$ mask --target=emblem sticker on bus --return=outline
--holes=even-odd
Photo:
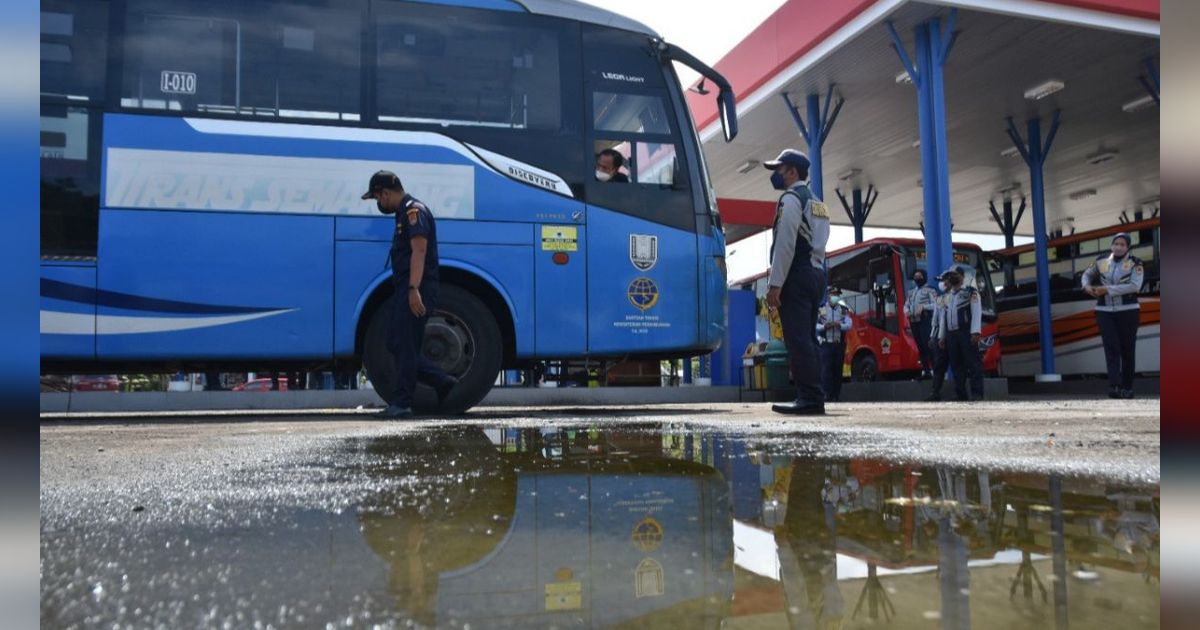
[[[164,70],[161,74],[161,81],[160,88],[163,93],[194,95],[196,92],[197,78],[195,73],[178,71],[170,71]]]
[[[653,235],[649,235],[631,234],[629,241],[629,257],[631,262],[635,268],[641,271],[647,271],[655,266],[658,258],[658,247],[657,236]]]

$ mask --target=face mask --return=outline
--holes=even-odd
[[[786,185],[782,174],[775,172],[770,177],[770,181],[774,189],[779,190],[786,190]]]
[[[938,285],[939,291],[943,293],[947,291],[947,286],[945,282],[943,281],[939,281]]]
[[[834,296],[830,296],[829,301],[830,304],[835,307],[840,305],[841,301],[840,297]]]
[[[596,179],[602,182],[606,182],[611,179],[612,175],[604,171],[597,169],[595,172]]]
[[[914,279],[914,281],[917,287],[924,287],[926,283],[926,279],[922,277],[918,277]]]
[[[377,207],[380,212],[385,212],[386,210],[383,205],[381,201],[377,200]]]

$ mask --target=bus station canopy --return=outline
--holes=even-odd
[[[951,220],[955,232],[1001,233],[988,204],[1000,209],[1005,198],[1012,199],[1014,216],[1031,187],[1030,170],[1007,132],[1009,116],[1024,139],[1029,118],[1039,117],[1044,141],[1056,110],[1062,122],[1045,163],[1046,229],[1068,233],[1112,225],[1141,212],[1147,217],[1157,212],[1159,189],[1159,111],[1158,107],[1159,3],[1155,0],[949,0],[934,2],[907,0],[868,0],[837,2],[790,0],[714,66],[730,80],[738,97],[739,136],[725,144],[711,96],[689,93],[730,243],[772,226],[776,197],[762,163],[788,147],[809,151],[784,95],[804,120],[806,97],[817,94],[823,107],[832,87],[834,104],[845,99],[823,146],[823,195],[835,224],[852,225],[835,190],[852,199],[853,188],[879,193],[865,226],[918,229],[924,206],[916,91],[893,44],[890,21],[910,57],[914,55],[914,26],[936,17],[953,26],[953,42],[944,67],[945,120]],[[1014,233],[1029,236],[1034,229],[1029,207]]]

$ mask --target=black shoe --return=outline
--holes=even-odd
[[[923,400],[926,402],[940,402],[942,399],[940,394],[934,393],[928,396]]]
[[[825,415],[824,403],[803,403],[798,401],[793,403],[779,404],[772,405],[772,411],[783,414],[792,415]]]
[[[413,414],[411,407],[406,407],[395,404],[390,404],[387,408],[382,411],[375,414],[375,418],[386,419],[402,419],[411,418]]]
[[[459,382],[458,378],[451,376],[447,376],[448,378],[435,388],[435,391],[437,395],[438,405],[440,407],[448,396],[451,391]]]
[[[1117,399],[1122,398],[1122,389],[1116,386],[1110,387],[1108,394],[1108,398],[1113,399]]]
[[[1135,397],[1132,389],[1121,389],[1118,396],[1122,399],[1132,399]]]
[[[956,396],[956,401],[961,402],[971,402],[972,399],[968,396]]]

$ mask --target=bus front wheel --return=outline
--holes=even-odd
[[[420,384],[414,396],[414,411],[460,413],[478,404],[490,390],[500,369],[503,347],[499,327],[492,313],[480,300],[463,289],[452,285],[443,285],[439,291],[437,308],[426,325],[422,351],[425,358],[447,373],[459,379],[459,383],[452,391],[439,409],[433,389]],[[370,322],[364,340],[363,363],[373,387],[386,404],[393,398],[398,384],[395,363],[387,344],[392,308],[408,306],[390,297],[375,313]]]
[[[859,382],[872,382],[877,380],[879,375],[878,364],[874,356],[868,353],[864,353],[855,357],[852,363],[852,380]]]

